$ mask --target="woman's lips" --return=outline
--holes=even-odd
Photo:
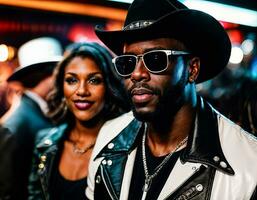
[[[84,101],[75,101],[74,104],[77,109],[82,110],[86,110],[90,108],[93,104],[92,102]]]

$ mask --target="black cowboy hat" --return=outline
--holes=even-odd
[[[127,42],[158,38],[163,37],[167,37],[176,39],[184,43],[191,53],[201,58],[201,66],[200,73],[196,82],[199,83],[212,78],[224,69],[229,59],[231,51],[231,43],[227,34],[222,25],[214,18],[208,14],[197,10],[188,9],[185,5],[176,0],[135,0],[130,7],[122,30],[110,31],[106,31],[97,26],[95,29],[96,34],[103,43],[118,55],[122,54],[124,42]]]

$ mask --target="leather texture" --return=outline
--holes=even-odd
[[[257,140],[250,134],[246,132],[216,111],[199,96],[194,131],[189,135],[188,144],[180,158],[176,163],[167,180],[157,200],[170,199],[215,200],[219,199],[228,200],[246,200],[257,198],[254,195],[257,183]],[[97,143],[94,149],[89,168],[88,185],[86,192],[88,198],[97,200],[101,198],[101,194],[106,194],[105,200],[110,199],[115,199],[126,200],[128,196],[130,181],[132,174],[134,161],[138,143],[141,142],[143,124],[135,119],[128,113],[105,124],[99,134]]]
[[[29,183],[28,187],[29,191],[29,200],[50,200],[49,191],[50,184],[50,179],[53,169],[53,164],[60,146],[63,142],[65,136],[65,132],[67,129],[67,124],[63,124],[56,127],[41,130],[37,135],[36,142],[32,164],[32,169],[29,178]]]
[[[13,172],[14,163],[14,159],[16,143],[15,138],[10,132],[7,128],[0,127],[0,176],[0,200],[7,200],[14,199],[15,187],[14,170]]]
[[[47,128],[52,126],[52,124],[48,118],[44,115],[37,103],[25,94],[21,98],[19,106],[16,109],[3,124],[3,126],[9,129],[15,137],[17,142],[15,157],[15,172],[16,182],[18,186],[18,191],[16,191],[17,199],[22,200],[27,198],[27,194],[28,178],[30,171],[35,137],[37,133],[40,129]]]

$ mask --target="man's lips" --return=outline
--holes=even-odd
[[[93,104],[94,103],[89,101],[75,100],[74,103],[75,107],[80,110],[86,110],[90,108]]]
[[[144,103],[150,100],[154,94],[153,95],[153,91],[150,90],[145,88],[134,88],[131,92],[132,99],[134,103]]]

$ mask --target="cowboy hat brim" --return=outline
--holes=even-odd
[[[104,44],[117,55],[122,54],[124,43],[157,38],[162,37],[167,37],[176,39],[184,43],[194,56],[200,56],[201,62],[200,73],[196,81],[198,83],[211,79],[221,72],[227,64],[231,51],[231,43],[227,34],[221,24],[211,16],[201,11],[189,9],[182,9],[170,13],[159,19],[148,26],[135,29],[128,29],[113,31],[106,31],[98,27],[95,28],[95,33]]]
[[[49,71],[53,71],[53,70],[57,64],[61,59],[61,57],[55,57],[57,58],[50,59],[47,61],[36,63],[30,65],[17,68],[11,75],[7,80],[9,82],[14,81],[18,81],[23,82],[25,76],[26,77],[27,77],[29,73],[32,77],[34,73],[40,71],[44,72]]]

